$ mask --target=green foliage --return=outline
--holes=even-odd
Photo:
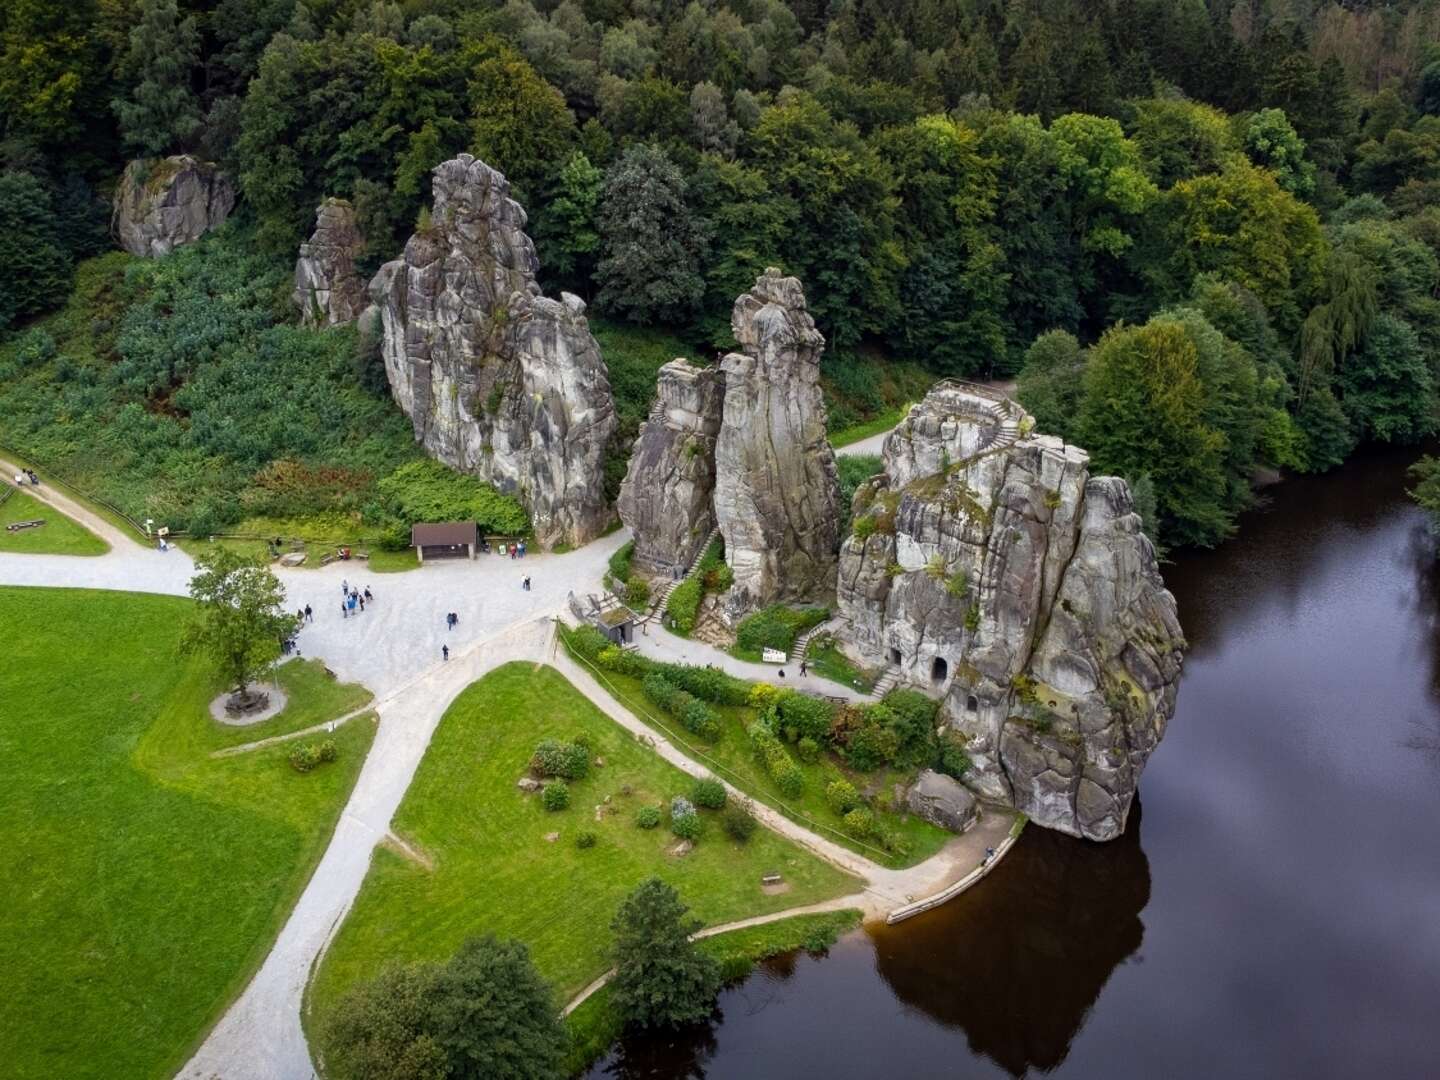
[[[1016,397],[1034,417],[1040,431],[1069,439],[1075,438],[1076,416],[1081,395],[1087,354],[1072,334],[1062,330],[1054,330],[1041,335],[1029,346],[1017,380]]]
[[[796,609],[780,605],[773,605],[745,618],[738,626],[736,632],[736,650],[751,654],[759,654],[763,648],[777,649],[789,653],[797,637],[812,627],[824,622],[829,616],[828,610],[821,608]]]
[[[615,975],[611,983],[612,1000],[626,1022],[641,1028],[671,1028],[703,1019],[711,1009],[720,983],[716,962],[694,946],[689,937],[703,925],[690,917],[674,888],[653,877],[639,884],[621,906],[613,921]]]
[[[527,767],[537,776],[577,780],[585,778],[589,773],[590,759],[588,749],[577,742],[568,742],[550,738],[539,741]]]
[[[843,819],[844,827],[851,835],[863,840],[873,840],[882,838],[875,815],[869,808],[857,807],[844,814]]]
[[[536,972],[524,944],[487,936],[468,939],[446,964],[389,965],[374,980],[356,986],[337,1005],[323,1032],[327,1061],[343,1075],[378,1080],[442,1080],[449,1077],[551,1080],[560,1076],[567,1038],[551,1000],[551,991]]]
[[[704,809],[719,810],[726,806],[727,792],[723,783],[712,777],[706,777],[697,781],[692,792],[692,798],[695,805]]]
[[[592,848],[596,845],[597,839],[596,835],[593,831],[587,830],[582,830],[577,834],[575,843],[577,848],[583,850]]]
[[[1306,197],[1315,190],[1315,168],[1305,157],[1306,144],[1297,134],[1282,110],[1276,109],[1262,109],[1251,117],[1246,127],[1244,137],[1245,149],[1255,163],[1271,171],[1282,188],[1300,197]]]
[[[251,682],[280,655],[280,642],[296,630],[296,617],[286,609],[284,588],[269,569],[224,547],[207,550],[195,558],[197,572],[189,583],[189,594],[196,602],[196,611],[182,638],[182,652],[203,654],[237,693],[243,694]]]
[[[459,473],[436,461],[425,459],[407,463],[380,481],[378,487],[380,493],[392,501],[398,515],[404,523],[458,521],[477,521],[483,534],[519,536],[529,533],[529,521],[524,508],[515,497],[502,494],[492,486],[473,477]]]
[[[334,740],[328,739],[320,742],[298,745],[290,751],[288,758],[289,763],[297,772],[304,773],[310,772],[322,764],[333,762],[338,759],[338,748]]]
[[[112,101],[125,147],[142,157],[162,155],[192,140],[201,126],[201,104],[192,87],[192,74],[200,60],[200,38],[195,15],[180,19],[175,0],[141,0],[137,23],[129,33],[129,50],[119,64],[129,83],[126,93]]]
[[[704,584],[701,576],[697,575],[688,579],[675,588],[666,604],[666,612],[676,633],[686,637],[693,631],[699,607],[704,595]]]
[[[774,704],[782,730],[792,739],[809,738],[818,743],[828,739],[834,714],[834,706],[825,700],[795,691],[782,692]]]
[[[744,844],[753,836],[758,827],[758,823],[748,805],[742,800],[730,800],[722,810],[721,821],[726,834],[739,843]]]
[[[694,842],[698,839],[702,830],[702,826],[694,805],[682,796],[677,796],[671,801],[670,816],[671,833],[682,839]]]
[[[631,562],[634,550],[634,541],[629,541],[613,553],[608,560],[608,569],[611,576],[618,581],[627,583],[631,574]]]
[[[642,610],[648,605],[650,594],[650,585],[643,577],[634,576],[625,584],[624,597],[627,605],[636,610]]]
[[[562,780],[553,780],[543,785],[541,802],[545,810],[555,812],[566,809],[570,803],[570,790],[568,784]]]
[[[804,777],[765,718],[761,718],[750,725],[748,732],[753,749],[769,775],[783,795],[790,798],[798,798],[804,790]]]
[[[852,783],[842,778],[837,778],[826,787],[826,798],[831,808],[837,815],[842,817],[861,804],[860,796]]]
[[[0,257],[9,270],[0,280],[0,331],[6,330],[17,319],[38,313],[62,302],[71,282],[72,266],[69,254],[62,246],[57,232],[51,193],[36,177],[24,172],[0,171]]]
[[[660,708],[677,719],[690,731],[706,741],[712,741],[719,736],[719,723],[712,710],[703,702],[686,690],[680,688],[667,677],[667,670],[652,669],[644,677],[642,684],[647,697]]]
[[[639,808],[636,813],[635,821],[638,828],[645,830],[656,828],[662,822],[662,814],[659,807],[648,805]]]
[[[961,779],[973,764],[960,737],[952,733],[948,732],[941,738],[936,766],[939,771],[956,779]]]

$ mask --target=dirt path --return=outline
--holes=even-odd
[[[41,475],[41,484],[37,486],[26,485],[21,490],[35,498],[52,506],[77,522],[110,544],[113,551],[144,548],[129,531],[119,529],[104,518],[72,499]],[[0,474],[10,481],[19,471],[19,466],[4,458],[0,458]]]

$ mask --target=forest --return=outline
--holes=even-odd
[[[351,199],[366,236],[365,271],[395,256],[427,207],[430,169],[464,150],[503,170],[528,213],[546,287],[586,298],[610,366],[627,437],[643,415],[657,364],[680,351],[706,358],[730,344],[730,305],[767,265],[800,277],[827,344],[825,374],[833,430],[894,409],[933,377],[1018,378],[1018,396],[1045,429],[1088,448],[1097,469],[1129,478],[1150,531],[1165,545],[1213,545],[1229,534],[1265,473],[1328,470],[1365,442],[1416,442],[1436,432],[1440,327],[1440,3],[1296,0],[379,0],[7,0],[0,24],[0,443],[86,480],[128,509],[203,531],[249,518],[344,513],[381,527],[394,516],[382,481],[417,456],[372,355],[350,332],[300,330],[287,303],[289,268],[324,196]],[[238,180],[240,209],[217,235],[154,265],[110,251],[108,196],[126,162],[186,151],[215,161]]]

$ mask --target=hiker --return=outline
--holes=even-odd
[[[449,650],[448,645],[442,645],[442,657],[444,661],[448,661],[449,657]]]
[[[305,618],[305,613],[303,608],[301,609],[297,609],[297,624],[303,623]]]
[[[303,614],[306,622],[313,622],[313,613],[310,605],[306,604],[303,610]]]
[[[808,675],[808,671],[806,663],[802,659],[800,666],[800,674],[803,678]]]

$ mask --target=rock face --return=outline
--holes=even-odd
[[[830,590],[836,567],[838,482],[834,456],[828,442],[818,366],[824,342],[808,312],[800,282],[772,268],[759,277],[752,291],[738,298],[732,313],[732,328],[742,352],[728,354],[721,363],[725,382],[723,417],[716,444],[715,517],[725,540],[726,560],[736,577],[724,609],[731,620],[774,602],[812,598]]]
[[[1106,840],[1122,833],[1139,776],[1173,711],[1184,644],[1173,597],[1166,589],[1123,480],[1089,475],[1087,454],[1055,438],[1028,434],[1033,421],[1015,403],[986,389],[953,382],[939,384],[885,441],[885,472],[856,493],[854,530],[842,545],[837,587],[839,613],[851,621],[844,647],[864,663],[897,665],[906,680],[942,694],[944,722],[964,741],[973,764],[963,782],[983,797],[1010,803],[1039,824],[1089,839]]]
[[[668,576],[689,567],[714,527],[715,445],[721,424],[724,384],[720,369],[699,367],[682,358],[669,362],[659,370],[656,402],[639,433],[617,503],[620,515],[635,540],[632,563],[644,572]]]
[[[134,159],[126,166],[114,196],[111,230],[120,246],[136,256],[158,257],[194,240],[224,222],[235,206],[236,196],[230,180],[213,165],[185,154],[157,161]]]
[[[971,827],[978,818],[977,800],[971,792],[951,777],[927,768],[922,772],[907,794],[906,805],[911,812],[940,827],[961,834]]]
[[[569,293],[557,301],[539,295],[536,252],[524,229],[527,219],[502,174],[465,153],[436,167],[433,174],[433,208],[428,222],[407,243],[403,258],[385,264],[368,287],[381,319],[383,358],[394,397],[412,421],[416,439],[437,459],[517,495],[528,508],[540,542],[581,544],[600,534],[609,521],[601,459],[617,424],[607,370],[584,315],[585,303]]]
[[[302,324],[309,326],[331,326],[348,324],[358,319],[368,304],[365,283],[356,271],[355,261],[363,251],[365,243],[356,223],[355,212],[349,201],[327,197],[317,209],[315,230],[309,240],[301,245],[295,269],[295,284],[292,296],[301,313]]]

